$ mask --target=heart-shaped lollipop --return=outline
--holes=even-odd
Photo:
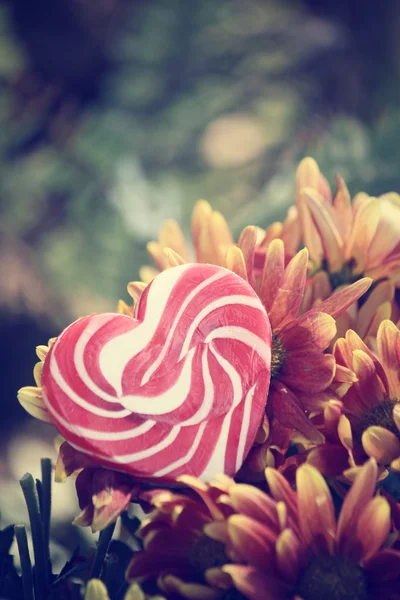
[[[79,319],[62,332],[52,346],[45,360],[42,375],[43,399],[58,429],[70,444],[102,465],[146,479],[172,480],[180,474],[191,474],[207,480],[217,473],[233,475],[239,470],[254,440],[264,412],[270,377],[271,349],[271,329],[265,309],[249,284],[231,271],[214,265],[190,264],[175,267],[160,273],[146,289],[136,307],[135,318],[114,313],[96,314]]]

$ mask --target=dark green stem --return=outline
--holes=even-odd
[[[47,556],[49,560],[49,550],[50,528],[51,505],[52,483],[52,468],[51,461],[49,458],[41,459],[42,490],[42,499],[41,514],[42,518],[44,542]]]
[[[27,473],[22,478],[20,482],[28,510],[32,535],[35,564],[35,582],[36,600],[46,600],[48,588],[48,561],[43,532],[43,527],[40,510],[38,493],[36,487],[35,482],[31,474]]]
[[[14,529],[20,558],[23,588],[24,596],[24,600],[34,600],[33,584],[32,567],[29,552],[25,525],[15,525]]]
[[[90,579],[95,578],[100,578],[108,548],[110,544],[115,527],[115,522],[109,525],[104,529],[100,533],[97,546],[97,549],[90,575]]]

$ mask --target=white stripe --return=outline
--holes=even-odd
[[[190,327],[185,337],[185,338],[180,355],[179,360],[187,353],[190,346],[193,335],[203,319],[215,310],[226,306],[235,305],[250,306],[263,311],[262,305],[258,297],[251,297],[243,295],[231,295],[229,296],[222,297],[210,303],[201,311],[197,314]]]
[[[104,391],[99,387],[96,384],[90,377],[87,372],[84,362],[84,352],[87,344],[90,344],[91,339],[102,326],[119,315],[114,314],[106,321],[96,323],[94,319],[90,319],[86,327],[81,334],[74,351],[74,363],[77,371],[81,379],[90,390],[103,400],[114,403],[119,402],[118,398]],[[131,317],[124,317],[128,319]]]
[[[176,426],[171,429],[168,436],[160,442],[150,448],[129,454],[108,456],[100,453],[98,451],[92,452],[71,442],[67,442],[76,449],[87,455],[96,457],[97,459],[101,459],[110,462],[110,463],[123,464],[127,467],[129,463],[151,457],[171,445],[179,434],[181,427]]]
[[[128,439],[132,439],[148,432],[156,425],[156,422],[152,420],[147,420],[138,427],[116,432],[107,432],[90,429],[73,424],[62,417],[58,411],[53,406],[48,410],[56,420],[58,422],[65,428],[72,433],[81,437],[101,441],[120,441]]]
[[[166,340],[164,346],[159,355],[152,365],[151,365],[142,378],[141,385],[143,385],[148,382],[151,376],[159,366],[161,364],[169,349],[170,343],[175,333],[176,328],[179,324],[182,315],[191,301],[207,286],[222,278],[227,276],[230,273],[224,272],[218,272],[213,275],[199,284],[187,297],[181,306],[171,326]],[[146,313],[146,319],[147,317],[147,311]]]
[[[53,378],[56,383],[69,398],[69,399],[89,412],[98,416],[106,417],[112,419],[122,418],[129,415],[130,411],[124,409],[119,411],[112,411],[94,406],[79,396],[67,383],[62,376],[57,362],[54,351],[50,358],[50,371]],[[51,406],[44,393],[44,396],[47,407]]]
[[[227,445],[232,415],[233,411],[241,401],[243,394],[241,380],[239,375],[232,365],[224,358],[210,344],[210,350],[214,355],[217,360],[231,379],[234,395],[232,407],[224,419],[220,434],[211,457],[206,467],[200,476],[201,480],[208,481],[218,473],[225,473],[225,455],[228,448]]]
[[[199,423],[208,416],[213,406],[215,393],[213,381],[210,373],[209,366],[208,355],[209,349],[205,346],[202,356],[202,370],[204,386],[204,396],[203,401],[199,409],[192,417],[181,423],[181,426],[191,426]]]
[[[156,396],[125,395],[120,398],[120,403],[131,412],[143,415],[162,415],[170,413],[180,407],[185,401],[190,391],[192,379],[192,364],[196,348],[194,348],[186,355],[184,365],[178,378],[174,384],[164,392]]]
[[[122,376],[127,363],[147,346],[151,342],[166,305],[170,298],[171,291],[182,275],[182,272],[192,265],[188,264],[166,270],[158,275],[151,284],[146,303],[146,316],[135,329],[120,335],[114,338],[105,344],[100,353],[99,362],[103,375],[116,391],[118,396],[122,396]]]
[[[262,338],[245,328],[237,326],[231,326],[227,325],[216,329],[209,333],[205,340],[205,343],[209,343],[215,339],[229,339],[241,341],[252,348],[268,365],[271,360],[271,346]]]

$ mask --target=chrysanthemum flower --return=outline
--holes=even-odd
[[[314,443],[321,443],[324,438],[310,422],[303,409],[300,398],[304,394],[312,395],[328,388],[334,379],[336,367],[333,355],[323,353],[336,335],[335,320],[369,288],[370,281],[366,279],[360,280],[347,289],[339,292],[325,302],[299,316],[306,287],[308,263],[308,251],[304,249],[288,260],[299,241],[295,234],[288,251],[281,237],[287,238],[290,231],[297,233],[294,223],[298,223],[296,211],[290,212],[284,225],[273,224],[261,241],[257,227],[246,227],[240,236],[237,245],[233,245],[233,240],[225,221],[219,213],[213,213],[208,204],[201,202],[196,205],[193,218],[193,237],[197,261],[208,260],[227,267],[248,281],[256,291],[268,312],[273,332],[273,341],[271,385],[264,422],[257,446],[250,454],[240,475],[249,478],[254,473],[262,473],[267,464],[276,464],[271,452],[285,453],[293,436],[293,431]],[[149,249],[157,265],[161,270],[184,260],[179,249],[187,256],[187,249],[183,244],[183,234],[170,223],[160,236],[160,242],[150,244]],[[143,289],[140,283],[132,283],[129,288],[133,297],[138,298]],[[173,243],[175,239],[174,254],[168,247],[163,253],[163,244]],[[165,235],[170,228],[170,236]]]
[[[240,551],[244,564],[226,564],[221,569],[230,575],[235,586],[250,600],[359,600],[385,599],[394,600],[400,598],[400,551],[388,547],[391,517],[389,503],[381,496],[374,497],[377,469],[376,462],[372,458],[363,467],[345,498],[337,521],[329,488],[318,471],[309,465],[302,465],[297,471],[297,492],[292,491],[284,477],[272,469],[267,469],[266,473],[271,495],[277,502],[284,504],[288,518],[275,542],[274,532],[266,519],[234,515],[228,518],[227,530],[229,542]]]
[[[302,239],[310,254],[312,273],[315,277],[319,273],[319,279],[311,281],[310,285],[327,286],[331,291],[342,285],[351,283],[364,276],[370,277],[374,280],[390,279],[395,285],[400,286],[400,195],[391,192],[378,198],[371,197],[364,193],[357,194],[352,202],[344,181],[338,176],[336,193],[332,200],[329,186],[319,170],[317,163],[312,158],[306,158],[300,164],[297,172],[296,191],[296,200],[302,231]]]
[[[273,334],[271,382],[266,408],[266,418],[263,425],[265,437],[251,452],[245,466],[256,472],[261,473],[267,465],[276,465],[270,451],[276,450],[282,454],[287,450],[294,431],[313,443],[321,443],[324,439],[320,432],[312,425],[305,411],[302,401],[302,397],[310,398],[329,389],[333,382],[337,371],[334,357],[324,352],[330,344],[336,333],[335,319],[368,289],[371,280],[363,279],[340,291],[303,314],[299,315],[307,278],[308,252],[304,249],[295,255],[286,267],[284,246],[282,240],[276,239],[269,244],[266,252],[263,270],[261,276],[255,283],[255,288],[268,313]],[[352,375],[348,369],[342,369],[341,374],[351,385]]]
[[[354,331],[349,330],[344,338],[339,339],[335,346],[334,355],[338,364],[350,369],[355,373],[357,380],[338,402],[332,402],[328,397],[326,403],[321,403],[325,419],[323,430],[328,441],[323,449],[313,449],[308,460],[326,474],[326,469],[330,469],[330,474],[338,475],[345,459],[349,468],[344,474],[351,478],[369,456],[375,458],[384,476],[387,468],[400,471],[400,331],[392,321],[384,320],[379,327],[376,340],[377,358]],[[314,407],[317,414],[318,407]]]
[[[251,600],[320,600],[371,600],[380,597],[395,600],[400,592],[400,551],[389,547],[394,541],[391,531],[391,513],[389,504],[383,496],[374,497],[377,473],[376,462],[372,459],[364,465],[346,496],[337,522],[330,491],[321,475],[310,465],[301,466],[297,471],[297,491],[293,490],[283,476],[274,469],[267,469],[266,474],[269,487],[269,495],[252,486],[236,483],[224,477],[208,486],[191,477],[181,479],[201,496],[201,501],[188,495],[159,490],[148,493],[145,498],[154,508],[141,527],[145,550],[135,554],[127,572],[128,579],[142,584],[145,589],[160,590],[167,596],[196,600],[202,598],[247,598]]]
[[[235,245],[227,224],[221,214],[213,211],[208,203],[201,201],[195,206],[192,223],[192,234],[195,257],[198,262],[212,262],[228,268],[248,281],[256,291],[268,312],[273,332],[273,341],[271,385],[265,418],[255,447],[248,458],[240,476],[247,478],[254,473],[261,474],[268,464],[276,465],[276,458],[270,452],[286,453],[294,432],[313,443],[321,443],[324,438],[310,422],[303,409],[300,398],[303,394],[312,395],[327,389],[334,379],[336,368],[333,356],[324,352],[335,337],[336,331],[335,320],[368,289],[370,282],[365,279],[355,282],[347,291],[343,290],[311,310],[304,310],[304,295],[306,291],[308,266],[309,262],[307,248],[295,254],[300,241],[299,221],[296,207],[292,207],[284,224],[274,223],[261,236],[258,228],[249,226],[244,229]],[[168,221],[161,231],[159,242],[150,242],[148,249],[159,269],[163,270],[186,261],[190,255],[182,233],[175,221]],[[136,301],[147,283],[133,282],[127,287]],[[151,279],[157,272],[146,269],[140,273],[145,281]]]
[[[210,484],[205,484],[191,477],[182,477],[182,481],[189,484],[200,493],[201,499],[197,496],[186,493],[175,493],[169,490],[154,490],[141,494],[140,499],[154,508],[139,528],[138,533],[143,539],[144,551],[136,552],[127,570],[127,579],[141,584],[144,590],[150,593],[160,590],[168,596],[195,600],[202,599],[207,600],[244,598],[238,591],[233,595],[231,578],[221,571],[221,566],[233,560],[227,555],[233,550],[226,545],[226,518],[236,510],[227,501],[234,504],[237,508],[240,504],[251,506],[255,502],[250,498],[246,501],[246,490],[251,489],[256,498],[263,492],[246,485],[237,485],[227,476],[220,476]],[[279,524],[274,502],[268,499],[272,508],[270,512],[271,526],[278,530]]]
[[[158,272],[184,262],[194,262],[214,264],[228,268],[227,255],[228,249],[235,245],[233,236],[225,219],[221,213],[213,210],[210,204],[204,200],[200,200],[195,205],[192,215],[192,236],[191,243],[187,243],[183,233],[177,222],[171,219],[166,221],[161,228],[158,241],[152,241],[148,243],[147,248],[157,268],[145,266],[140,269],[140,276],[143,283],[148,284]],[[252,227],[251,235],[254,239],[255,252],[254,267],[256,271],[262,272],[266,248],[272,240],[278,238],[283,239],[288,259],[292,258],[298,249],[300,241],[300,225],[297,213],[297,208],[293,206],[289,209],[287,217],[283,223],[279,222],[272,223],[265,231],[257,227]],[[238,238],[238,247],[248,243],[247,227]],[[134,285],[131,289],[134,295],[136,290]]]

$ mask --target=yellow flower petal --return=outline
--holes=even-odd
[[[159,241],[160,245],[163,249],[167,247],[173,250],[182,257],[185,262],[190,262],[190,254],[187,247],[183,233],[178,223],[172,219],[167,219],[162,226],[159,235]]]
[[[184,264],[187,264],[187,261],[179,254],[171,248],[166,247],[165,249],[164,247],[164,253],[167,259],[168,263],[169,266],[172,267]]]
[[[155,269],[151,267],[144,265],[146,266],[142,266],[139,270],[139,274],[141,281],[147,284],[151,282],[155,277],[158,273],[159,272]]]
[[[49,350],[49,346],[44,345],[40,345],[36,347],[36,353],[39,359],[43,362],[45,359]]]
[[[41,395],[41,388],[31,386],[27,386],[20,389],[17,396],[20,403],[25,410],[32,416],[44,422],[51,423],[53,422],[43,402]]]
[[[90,579],[86,587],[86,591],[84,600],[109,600],[109,596],[105,584],[101,580],[97,579]]]
[[[33,374],[37,387],[41,388],[41,376],[43,368],[43,362],[38,362],[40,363],[36,363],[33,370]]]
[[[136,303],[147,286],[147,284],[141,281],[140,282],[136,281],[132,282],[130,282],[127,286],[127,290],[130,295],[134,301]]]
[[[226,260],[227,268],[229,269],[247,281],[247,273],[245,259],[243,255],[242,251],[239,247],[235,246],[231,246],[227,251]]]

